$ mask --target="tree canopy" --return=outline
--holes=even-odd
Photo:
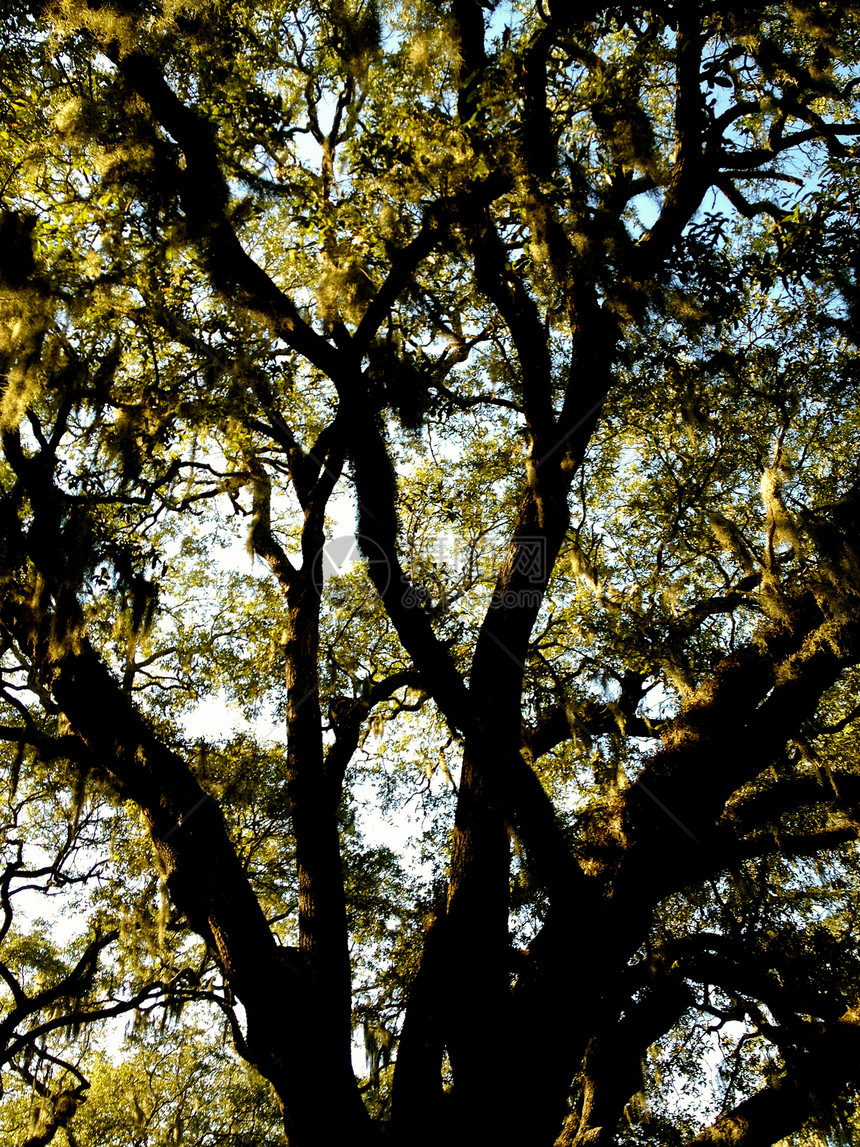
[[[860,759],[857,748],[860,566],[859,5],[800,0],[789,5],[693,1],[609,7],[549,0],[38,1],[3,5],[0,86],[0,763],[0,1123],[7,1143],[80,1147],[509,1143],[556,1147],[854,1142],[860,1081]]]

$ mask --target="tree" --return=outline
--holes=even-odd
[[[2,698],[11,808],[23,777],[28,819],[85,816],[112,856],[93,872],[83,844],[69,862],[96,945],[117,945],[103,972],[128,1001],[152,983],[173,1000],[163,1039],[181,1038],[181,1005],[213,1009],[193,1038],[230,1032],[237,1052],[273,1089],[291,1147],[327,1143],[760,1144],[852,1127],[860,1045],[856,870],[858,594],[857,339],[857,5],[694,3],[607,7],[542,2],[165,4],[68,2],[3,7],[2,428]],[[97,1102],[64,1120],[69,1143],[258,1142],[270,1133],[247,1106],[237,1067],[175,1055],[178,1091],[153,1075],[153,1046],[136,1036],[132,1113],[115,1119]],[[110,1061],[95,1044],[71,1066],[101,1096],[112,1094]],[[348,489],[354,498],[359,563],[330,539]],[[202,1117],[187,1095],[224,1069],[232,1098]],[[192,715],[201,700],[236,709],[232,727],[201,732]],[[353,1071],[358,1031],[366,1047],[366,1075]],[[381,844],[369,810],[391,822]]]

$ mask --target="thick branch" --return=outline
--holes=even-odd
[[[676,39],[676,87],[675,126],[677,145],[675,163],[659,217],[638,244],[640,272],[650,273],[672,249],[700,204],[708,184],[708,167],[703,150],[703,129],[706,121],[703,114],[700,76],[701,66],[702,34],[697,8],[690,6],[682,9],[678,19]]]
[[[648,1048],[671,1029],[692,1002],[692,992],[678,974],[667,978],[650,990],[634,1005],[627,1005],[624,1017],[590,1042],[584,1065],[584,1093],[581,1111],[571,1114],[555,1147],[610,1147],[615,1141],[615,1131],[629,1098],[643,1089],[641,1062]]]
[[[800,1128],[819,1113],[826,1117],[841,1088],[857,1079],[856,1064],[860,1055],[860,1030],[856,1013],[850,1010],[839,1020],[827,1026],[811,1050],[800,1058],[772,1085],[764,1088],[723,1116],[688,1143],[689,1147],[769,1147]]]
[[[222,171],[213,129],[201,114],[185,106],[170,88],[154,60],[138,51],[121,57],[115,48],[107,48],[127,83],[148,105],[157,121],[177,142],[185,155],[186,167],[180,186],[181,202],[196,240],[205,253],[214,284],[248,308],[263,315],[272,321],[279,335],[309,361],[329,375],[338,373],[339,352],[305,322],[295,305],[243,248],[227,216],[228,188]]]

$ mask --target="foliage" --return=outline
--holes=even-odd
[[[860,960],[857,942],[859,546],[856,5],[683,3],[638,8],[466,0],[278,0],[220,7],[205,0],[2,4],[0,287],[0,821],[2,1133],[17,1146],[122,1144],[529,1143],[562,1146],[850,1141],[856,1130]]]

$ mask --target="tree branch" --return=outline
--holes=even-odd
[[[842,1088],[856,1079],[856,1065],[860,1049],[860,1027],[856,1011],[849,1010],[842,1018],[827,1026],[810,1051],[788,1067],[777,1081],[741,1103],[687,1143],[687,1147],[767,1147],[801,1128],[817,1114],[826,1114]]]
[[[134,52],[121,56],[115,46],[106,45],[102,48],[111,58],[128,84],[149,106],[154,117],[177,142],[185,157],[186,170],[180,183],[180,198],[197,244],[202,248],[215,286],[247,308],[269,318],[284,341],[332,378],[339,372],[340,358],[337,350],[306,323],[295,305],[243,248],[226,214],[229,193],[221,167],[213,128],[200,113],[185,106],[168,85],[155,61],[142,53]]]

